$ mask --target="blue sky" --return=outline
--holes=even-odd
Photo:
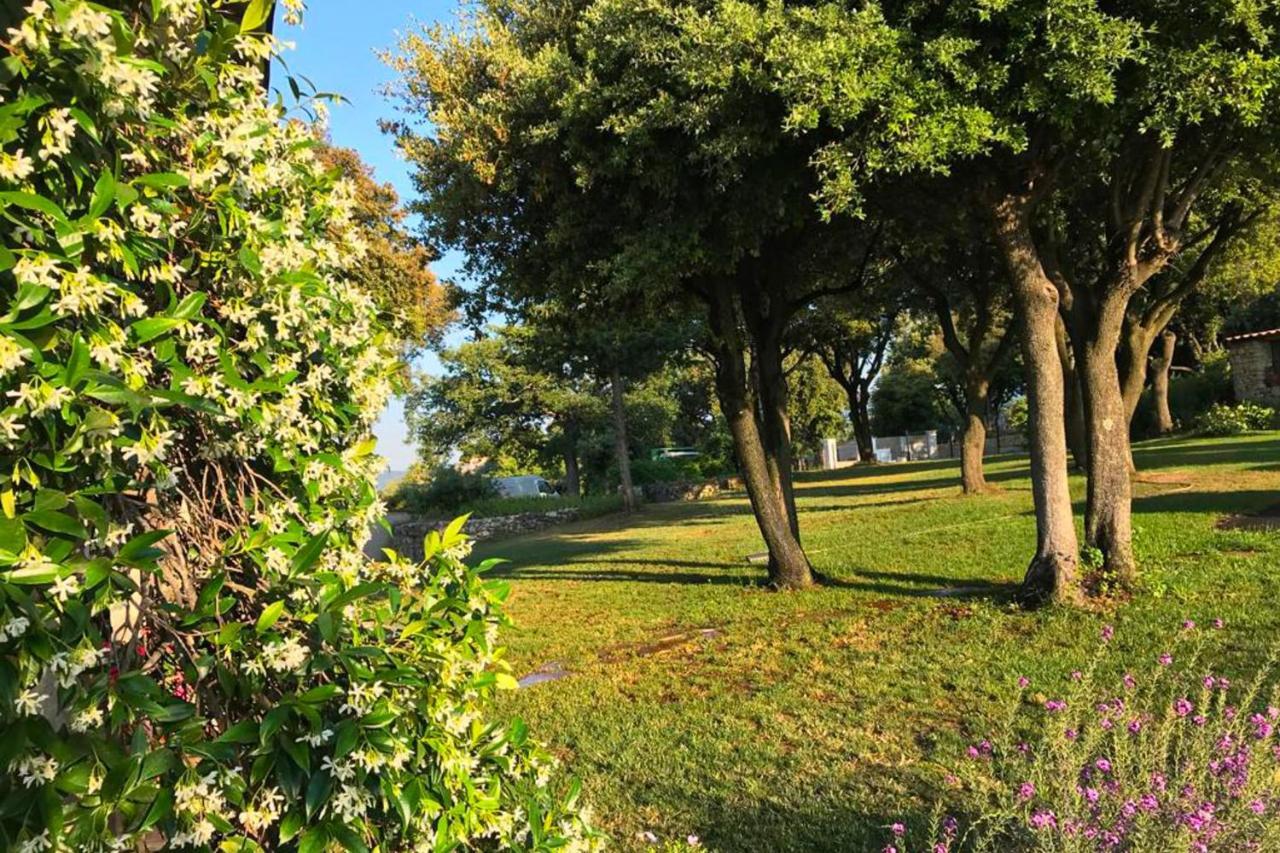
[[[301,28],[278,26],[277,34],[297,47],[284,58],[293,74],[307,76],[319,90],[343,94],[350,103],[333,107],[330,120],[331,136],[336,144],[358,150],[380,181],[392,182],[404,200],[412,196],[408,165],[398,157],[391,140],[378,129],[378,119],[392,116],[391,104],[379,90],[395,76],[377,56],[378,51],[394,46],[398,34],[428,23],[452,20],[458,7],[456,0],[360,0],[308,0],[304,24]],[[394,400],[375,427],[379,452],[388,459],[391,470],[407,469],[415,454],[405,428],[403,406]],[[435,273],[442,278],[454,278],[459,258],[447,255],[434,265]],[[438,360],[428,355],[420,366],[431,373],[438,369]]]

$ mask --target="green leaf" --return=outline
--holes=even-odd
[[[59,222],[67,223],[67,216],[58,205],[42,196],[33,193],[21,191],[0,192],[0,207],[17,206],[45,214]]]
[[[72,339],[71,351],[63,374],[63,385],[68,388],[74,390],[85,376],[90,366],[90,352],[88,346],[80,335],[75,335]]]
[[[133,179],[132,184],[159,189],[187,187],[189,183],[188,179],[175,173],[153,173]]]
[[[0,517],[0,549],[15,554],[20,554],[25,548],[27,544],[27,536],[25,527],[21,521],[14,518]]]
[[[39,510],[26,513],[23,517],[26,522],[33,524],[45,530],[81,539],[85,539],[89,537],[83,525],[78,519],[61,512],[46,510]]]
[[[295,553],[291,566],[290,575],[297,575],[310,569],[320,557],[326,546],[329,532],[325,531],[311,538],[305,546],[301,548]]]
[[[251,0],[241,20],[240,29],[242,33],[258,30],[269,20],[273,12],[274,0]]]
[[[109,209],[115,197],[116,189],[116,182],[111,172],[104,170],[95,184],[87,217],[91,220],[97,219]]]
[[[218,743],[253,743],[258,741],[258,724],[252,720],[244,720],[234,725],[216,739]]]
[[[157,529],[139,534],[131,538],[118,552],[117,559],[121,562],[132,564],[142,562],[150,562],[163,556],[164,552],[151,546],[171,535],[172,530],[166,529]]]
[[[163,335],[184,323],[183,319],[168,317],[152,317],[136,321],[130,327],[138,343],[145,343]]]
[[[60,573],[59,567],[55,566],[42,567],[37,566],[15,569],[3,574],[4,582],[21,585],[38,585],[50,583],[58,578]]]
[[[270,629],[280,618],[284,611],[285,601],[282,599],[274,602],[267,606],[259,616],[256,622],[255,627],[256,632],[260,634]]]
[[[328,834],[323,827],[312,827],[305,832],[301,838],[298,845],[298,853],[321,853],[325,848],[329,839]]]
[[[179,304],[170,314],[173,318],[188,320],[193,318],[199,314],[201,309],[205,303],[208,296],[204,291],[190,294],[182,300]]]
[[[319,812],[327,800],[332,788],[332,781],[329,773],[323,772],[314,775],[311,780],[306,793],[305,804],[307,817],[310,818]]]

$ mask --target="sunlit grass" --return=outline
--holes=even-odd
[[[643,846],[635,834],[648,830],[667,840],[696,833],[713,849],[752,851],[880,849],[889,822],[927,812],[946,792],[947,764],[1005,708],[1015,675],[1057,679],[1091,654],[1100,624],[1113,621],[1125,646],[1145,656],[1184,618],[1226,620],[1232,642],[1222,672],[1247,671],[1280,636],[1280,533],[1218,529],[1223,515],[1255,512],[1280,502],[1280,433],[1211,440],[1172,440],[1140,446],[1135,523],[1146,588],[1136,599],[1103,611],[1022,612],[1007,601],[1033,544],[1034,527],[1025,458],[1001,457],[988,465],[996,492],[976,498],[960,495],[955,462],[925,462],[800,476],[803,539],[816,567],[839,584],[801,593],[772,593],[755,586],[764,573],[743,558],[763,547],[744,498],[649,506],[632,519],[612,516],[486,546],[483,554],[507,557],[515,628],[506,637],[518,675],[556,660],[573,674],[508,696],[504,710],[518,714],[580,774],[600,823],[623,848]],[[717,629],[712,637],[657,641],[703,628]]]

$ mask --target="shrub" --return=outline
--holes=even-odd
[[[317,165],[314,132],[268,101],[260,79],[276,43],[253,31],[272,4],[248,3],[244,30],[214,2],[130,0],[109,4],[35,0],[7,39],[0,86],[0,293],[0,695],[0,838],[5,849],[261,849],[519,847],[589,844],[572,802],[547,788],[551,764],[519,725],[488,725],[481,714],[495,687],[512,686],[495,643],[504,591],[461,563],[467,545],[456,531],[428,540],[424,564],[369,564],[360,552],[379,513],[370,430],[390,391],[396,342],[378,326],[376,307],[348,276],[362,251],[351,229],[352,188]]]
[[[703,477],[698,465],[699,459],[682,460],[662,458],[633,460],[631,464],[632,483],[638,487],[650,484],[701,480]]]
[[[1103,628],[1103,643],[1091,666],[1054,685],[1036,685],[1019,678],[1019,703],[1004,729],[970,746],[955,780],[963,778],[978,798],[977,818],[964,827],[954,818],[938,821],[915,836],[936,851],[971,846],[977,849],[1065,851],[1106,850],[1272,850],[1280,847],[1280,796],[1274,783],[1280,772],[1280,691],[1270,662],[1248,684],[1237,685],[1212,670],[1204,650],[1216,643],[1189,620],[1168,650],[1144,662],[1123,667],[1108,654],[1111,628]],[[906,849],[911,834],[898,825],[892,847]],[[1022,739],[1016,733],[1030,729],[1035,735]]]
[[[1218,404],[1213,406],[1196,421],[1197,432],[1211,436],[1231,436],[1250,431],[1269,429],[1275,421],[1276,414],[1274,409],[1256,404],[1246,402],[1233,406]]]
[[[493,479],[486,475],[475,473],[464,473],[450,467],[440,466],[425,483],[415,482],[403,482],[389,498],[391,508],[422,514],[459,515],[469,511],[476,503],[497,498],[499,494]]]

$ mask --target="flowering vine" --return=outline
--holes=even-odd
[[[505,590],[462,562],[468,547],[457,526],[428,541],[424,563],[367,561],[361,551],[382,509],[372,482],[380,466],[368,431],[392,389],[396,343],[379,323],[377,307],[349,278],[365,247],[351,224],[353,191],[315,158],[315,133],[265,97],[262,70],[281,46],[258,28],[273,4],[255,0],[233,19],[225,2],[151,0],[101,5],[80,0],[34,0],[2,38],[8,53],[0,64],[0,652],[0,803],[0,834],[7,849],[432,849],[456,846],[587,847],[595,844],[573,800],[550,789],[553,763],[519,725],[484,721],[482,704],[498,687],[513,686],[495,642]]]

